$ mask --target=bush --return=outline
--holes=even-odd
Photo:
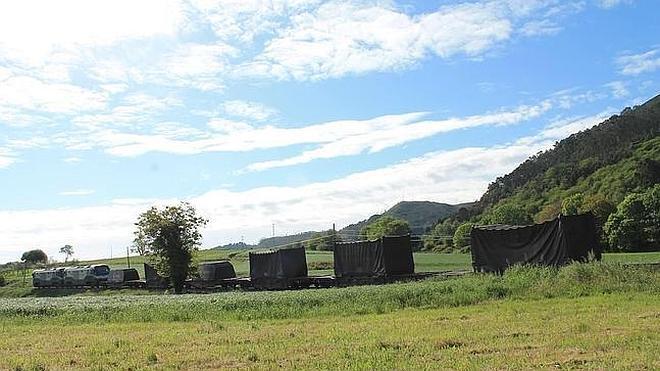
[[[531,224],[533,221],[530,214],[522,207],[515,204],[508,203],[506,204],[501,204],[490,210],[482,219],[483,224],[496,224],[519,225],[524,225]]]
[[[366,236],[369,239],[377,239],[383,236],[393,236],[411,234],[411,229],[408,222],[402,219],[394,218],[390,216],[382,216],[362,229],[361,234]]]
[[[473,224],[471,223],[464,223],[457,228],[453,237],[453,246],[457,249],[463,250],[470,247],[470,235]]]
[[[584,201],[584,197],[582,193],[578,193],[566,198],[562,201],[561,208],[562,214],[567,216],[579,214],[581,208]]]
[[[438,252],[445,252],[453,250],[453,237],[459,225],[458,221],[449,218],[440,223],[438,223],[429,234],[424,237],[424,250],[430,250]]]
[[[649,250],[651,251],[660,249],[660,183],[642,193],[633,193],[627,196],[617,207],[617,211],[611,214],[605,226],[605,230],[609,243],[612,248],[624,251],[638,251]]]

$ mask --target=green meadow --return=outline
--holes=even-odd
[[[424,281],[375,286],[272,292],[230,292],[201,295],[76,295],[49,298],[33,297],[0,299],[0,369],[207,369],[230,368],[255,369],[494,369],[566,368],[615,369],[658,369],[660,363],[660,272],[654,267],[609,263],[572,264],[561,269],[522,267],[513,268],[503,275],[472,275],[451,279],[432,278]]]

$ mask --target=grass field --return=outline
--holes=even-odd
[[[477,275],[447,280],[434,279],[418,282],[376,286],[278,292],[238,292],[203,295],[95,296],[0,299],[0,369],[122,368],[127,369],[162,368],[343,369],[537,368],[656,369],[660,366],[660,272],[647,267],[633,267],[612,263],[570,265],[560,270],[536,268],[514,268],[503,276]]]
[[[471,254],[444,254],[419,252],[414,254],[415,268],[418,272],[471,270]],[[78,290],[62,291],[34,290],[31,286],[29,271],[23,272],[7,272],[3,274],[10,284],[0,288],[0,297],[47,296],[55,295],[86,294],[96,295],[100,293],[94,291],[84,291]],[[249,276],[248,252],[239,250],[217,250],[202,250],[197,253],[195,259],[198,262],[227,259],[231,261],[239,276]],[[324,251],[307,251],[307,259],[310,275],[329,275],[333,274],[332,266],[333,262],[332,252]],[[660,252],[649,252],[647,253],[607,253],[603,255],[603,262],[632,263],[660,263]],[[117,258],[113,259],[103,259],[81,262],[77,263],[83,265],[90,264],[107,264],[113,267],[126,267],[126,258]],[[135,256],[130,258],[131,265],[138,269],[140,276],[144,277],[143,267],[144,257]],[[102,295],[122,295],[126,293],[141,294],[148,294],[148,292],[136,290],[115,291],[103,292]]]

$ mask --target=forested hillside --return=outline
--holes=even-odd
[[[659,248],[660,199],[660,95],[639,106],[627,108],[594,127],[575,134],[559,142],[551,149],[531,157],[510,173],[495,180],[474,207],[467,218],[455,217],[449,218],[438,224],[427,241],[427,248],[440,249],[464,248],[470,242],[466,237],[472,224],[526,224],[548,220],[556,217],[559,213],[568,214],[591,212],[596,216],[603,232],[603,241],[610,250],[654,250]],[[452,239],[446,237],[453,234]]]
[[[580,181],[603,167],[614,164],[629,156],[634,152],[636,145],[642,141],[653,138],[660,133],[660,95],[640,106],[624,109],[620,115],[615,115],[593,128],[574,134],[559,142],[551,149],[531,157],[512,172],[497,179],[489,185],[487,192],[482,196],[477,205],[479,211],[483,211],[516,194],[524,188],[532,188],[539,192],[544,193],[556,186],[567,189],[575,185]]]

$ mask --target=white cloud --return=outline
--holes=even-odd
[[[23,76],[12,76],[0,83],[0,105],[12,109],[31,110],[55,113],[75,113],[101,109],[105,107],[107,99],[107,94],[82,88],[74,85],[57,83],[47,83],[31,77]]]
[[[94,194],[95,192],[94,190],[86,189],[79,189],[77,190],[65,191],[58,193],[59,195],[64,196],[86,196]]]
[[[72,157],[68,157],[63,159],[63,162],[68,163],[79,163],[83,161],[83,159],[79,157],[73,156]]]
[[[45,0],[23,0],[19,2],[0,2],[0,48],[12,51],[12,56],[38,63],[58,48],[73,48],[81,46],[108,45],[127,39],[137,39],[163,35],[175,35],[185,20],[180,2],[173,0],[146,0],[137,2],[129,0],[98,1],[82,0],[65,0],[56,2]]]
[[[599,91],[588,90],[583,92],[578,92],[578,89],[574,88],[572,89],[568,89],[556,92],[552,94],[550,99],[563,109],[570,109],[575,106],[594,102],[606,98],[607,94],[603,92]]]
[[[254,128],[247,123],[236,121],[219,118],[214,118],[208,122],[207,126],[216,132],[223,133],[227,135],[234,133],[250,131]]]
[[[0,147],[0,169],[2,169],[7,167],[14,163],[16,160],[11,151],[8,149]]]
[[[512,25],[495,3],[470,3],[453,6],[446,6],[435,12],[413,17],[381,4],[360,4],[353,2],[328,2],[311,11],[295,15],[291,19],[292,25],[267,42],[263,52],[252,62],[244,65],[239,74],[273,75],[280,78],[292,78],[300,80],[340,77],[349,73],[395,70],[412,65],[430,53],[445,57],[460,54],[475,56],[489,49],[497,43],[510,37]]]
[[[526,36],[543,36],[552,35],[556,34],[562,30],[562,27],[559,26],[554,22],[547,19],[537,20],[531,21],[525,24],[521,29],[521,33]]]
[[[612,96],[617,99],[628,97],[630,94],[629,90],[627,89],[627,85],[625,82],[621,81],[615,81],[605,84],[606,87],[610,88],[612,92]]]
[[[260,121],[267,119],[275,115],[277,111],[271,108],[256,102],[237,100],[225,101],[222,106],[225,113],[233,116]]]
[[[34,89],[37,84],[51,91],[67,88],[109,95],[121,94],[135,87],[131,84],[148,84],[213,91],[223,90],[227,81],[245,76],[307,80],[330,78],[376,71],[388,71],[408,68],[431,56],[446,58],[458,55],[478,59],[516,35],[534,35],[556,33],[560,28],[556,21],[564,15],[581,10],[580,2],[561,3],[554,0],[521,1],[517,0],[483,0],[442,6],[435,11],[418,14],[409,14],[393,0],[341,1],[297,0],[233,0],[219,1],[148,0],[137,2],[126,0],[66,0],[55,3],[43,0],[0,3],[0,54],[4,66],[0,66],[0,81],[6,78],[33,79]],[[73,85],[81,75],[101,85],[90,87]],[[25,122],[26,116],[15,120]],[[67,108],[54,107],[60,112]]]
[[[342,120],[296,127],[279,127],[271,125],[255,126],[248,123],[220,118],[211,119],[208,123],[209,131],[174,123],[150,122],[150,133],[122,130],[120,117],[114,119],[112,114],[106,117],[84,116],[75,120],[79,125],[83,125],[89,130],[57,136],[55,141],[70,149],[84,149],[101,148],[111,155],[123,157],[135,157],[151,152],[161,152],[187,155],[208,152],[243,152],[300,145],[319,144],[318,148],[306,151],[295,157],[252,164],[247,170],[259,170],[305,163],[318,159],[355,155],[365,152],[375,152],[442,133],[485,125],[510,125],[542,115],[554,105],[550,99],[533,106],[521,106],[507,111],[503,110],[487,114],[441,120],[422,120],[429,113],[421,112],[382,116],[364,120]],[[114,126],[102,125],[113,120]]]
[[[155,151],[178,154],[194,154],[206,152],[242,152],[291,146],[305,144],[319,144],[319,147],[288,159],[268,161],[251,165],[247,170],[259,170],[305,163],[318,159],[361,154],[366,151],[372,153],[420,139],[446,132],[484,125],[505,125],[517,123],[541,115],[552,107],[550,101],[545,101],[535,106],[522,106],[510,111],[502,111],[489,114],[442,120],[421,120],[428,114],[423,112],[382,116],[366,120],[343,120],[291,128],[285,128],[268,125],[257,127],[241,122],[223,119],[213,119],[208,124],[212,131],[206,132],[175,124],[166,130],[149,134],[123,132],[112,129],[103,129],[95,130],[78,138],[67,134],[64,139],[65,145],[75,149],[104,148],[107,153],[117,156],[132,157]]]
[[[191,0],[190,3],[204,23],[208,24],[218,38],[224,41],[237,39],[241,44],[250,44],[258,35],[272,32],[286,22],[288,17],[318,5],[322,0],[225,0],[221,1],[205,0]]]
[[[642,73],[654,72],[656,70],[660,69],[660,49],[656,48],[639,54],[625,54],[617,58],[616,62],[620,69],[620,73],[626,75],[638,75]]]
[[[125,95],[111,110],[100,110],[96,113],[77,116],[70,121],[76,126],[85,128],[106,127],[122,127],[135,129],[143,125],[153,126],[158,117],[168,110],[174,107],[181,106],[182,102],[176,96],[169,96],[159,97],[143,93],[131,93]]]
[[[343,77],[348,74],[398,70],[411,67],[428,57],[435,56],[446,58],[461,56],[478,59],[517,35],[526,36],[552,35],[560,31],[559,19],[584,10],[584,1],[559,2],[552,0],[491,0],[467,2],[441,6],[435,11],[419,14],[408,14],[392,1],[334,1],[324,2],[317,6],[306,5],[289,14],[289,23],[275,23],[280,26],[274,37],[267,40],[263,49],[255,58],[238,66],[235,76],[275,77],[281,79],[312,80]]]
[[[597,5],[603,8],[608,9],[623,4],[628,4],[632,3],[632,0],[596,0]]]
[[[317,159],[323,159],[360,154],[366,152],[372,153],[413,141],[446,132],[486,125],[506,125],[518,123],[539,116],[551,108],[551,103],[547,101],[535,106],[523,106],[508,112],[500,112],[489,114],[443,120],[429,121],[419,121],[377,128],[358,134],[349,135],[321,146],[317,149],[306,151],[299,155],[290,158],[256,163],[248,166],[248,170],[259,171],[273,168],[307,163]]]
[[[158,83],[184,87],[192,87],[203,91],[220,90],[224,89],[223,76],[229,68],[229,57],[238,55],[237,49],[227,44],[218,42],[214,44],[198,44],[190,43],[181,45],[174,51],[163,58],[163,62],[157,65],[155,69],[146,71],[147,79]]]
[[[534,143],[553,141],[565,138],[573,134],[590,128],[602,122],[616,112],[613,110],[606,110],[595,115],[579,117],[571,117],[555,121],[548,125],[540,132],[533,136],[520,138],[516,142],[516,144],[527,145]]]

